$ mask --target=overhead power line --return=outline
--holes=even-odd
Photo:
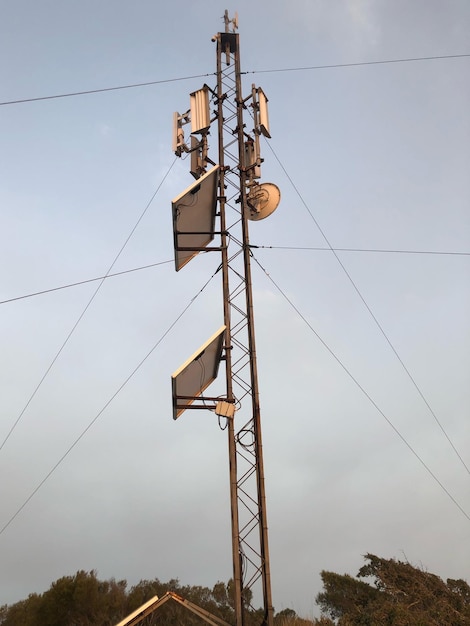
[[[343,68],[364,66],[379,65],[403,63],[438,60],[464,58],[470,57],[470,53],[463,53],[465,54],[441,55],[418,57],[402,58],[396,59],[369,61],[364,62],[344,63],[319,65],[311,66],[295,67],[279,69],[272,69],[256,70],[243,72],[244,74],[257,73],[274,73],[300,71],[308,71],[326,69]]]
[[[106,278],[118,260],[137,228],[144,217],[157,194],[173,167],[176,161],[176,156],[162,179],[134,226],[119,250],[104,276],[74,324],[38,383],[34,389],[20,413],[8,432],[0,446],[1,451],[17,426],[51,370],[86,313],[88,309],[99,292]]]
[[[402,441],[417,459],[433,479],[457,507],[466,518],[470,521],[470,516],[453,496],[421,457],[388,417],[348,368],[313,327],[307,319],[272,277],[253,255],[254,260],[269,280],[304,322],[321,343],[349,377],[386,421]]]
[[[213,74],[198,74],[200,75],[189,76],[138,83],[88,90],[71,92],[45,96],[43,96],[0,102],[0,106],[4,106],[9,105],[48,100],[94,94],[142,87],[175,82],[210,76]]]
[[[23,510],[32,499],[55,472],[67,457],[96,422],[108,407],[148,359],[183,316],[198,297],[205,289],[218,272],[218,268],[209,279],[190,301],[172,323],[165,331],[158,340],[121,384],[115,392],[80,434],[73,442],[66,451],[44,477],[16,511],[9,519],[0,530],[0,536],[7,529]]]
[[[175,261],[172,259],[130,269],[114,273],[109,273],[103,276],[97,277],[63,285],[15,297],[0,301],[0,305],[1,305],[33,297],[50,293],[61,290],[83,285],[100,280],[104,281],[107,279],[143,270],[170,263]]]
[[[290,176],[269,142],[266,142],[280,166],[318,230],[340,266],[349,281],[392,351],[398,360],[401,366],[434,419],[436,423],[452,448],[465,470],[470,476],[470,469],[464,460],[428,401],[418,384],[396,349],[386,332],[359,289],[356,283],[348,271],[335,250],[332,246],[328,238],[310,209],[299,190]]]
[[[431,255],[470,256],[470,252],[434,251],[379,249],[347,248],[312,247],[298,246],[278,246],[250,244],[250,248],[255,249],[266,249],[296,251],[316,251],[329,252],[333,251],[340,252],[369,253],[401,254],[412,255]],[[163,265],[175,262],[171,259],[112,273],[102,276],[86,279],[38,291],[25,294],[0,301],[0,305],[6,304],[71,288],[98,281],[120,276]]]
[[[325,251],[365,253],[403,254],[412,255],[433,255],[466,256],[470,256],[470,252],[446,251],[414,250],[386,249],[349,248],[333,247],[290,246],[271,246],[250,244],[250,248],[265,249],[290,250],[293,251]]]
[[[242,74],[276,73],[321,70],[325,69],[344,68],[377,65],[393,64],[414,62],[464,58],[470,57],[470,53],[460,54],[417,57],[360,62],[331,64],[298,67],[252,70],[242,72]],[[189,80],[197,78],[202,78],[215,75],[212,73],[205,73],[196,75],[121,85],[117,86],[78,91],[57,94],[45,96],[41,96],[0,102],[0,106],[3,106],[79,96],[144,87]]]

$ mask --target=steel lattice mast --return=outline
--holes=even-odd
[[[206,182],[213,171],[203,177],[207,163],[214,163],[207,157],[207,133],[210,125],[209,98],[212,93],[218,130],[218,165],[213,168],[218,179],[216,201],[219,229],[207,234],[203,228],[183,228],[183,208],[187,206],[179,197],[173,206],[177,270],[188,261],[177,257],[186,253],[188,260],[199,250],[221,250],[222,264],[224,328],[220,347],[221,359],[225,362],[226,396],[223,400],[201,395],[213,378],[191,391],[191,367],[199,363],[216,343],[208,344],[173,376],[173,401],[175,418],[186,408],[213,408],[217,414],[227,420],[229,459],[233,569],[236,626],[243,626],[252,599],[263,598],[263,625],[272,626],[273,620],[265,488],[251,272],[251,254],[248,225],[249,219],[261,219],[273,211],[280,198],[269,198],[268,188],[276,185],[260,185],[256,180],[260,174],[259,137],[261,133],[269,137],[265,94],[253,85],[247,99],[242,94],[239,35],[236,31],[237,19],[230,20],[225,11],[225,31],[214,36],[217,46],[217,85],[215,91],[207,87],[191,95],[193,108],[184,115],[174,114],[174,147],[177,154],[192,152],[192,173],[200,180]],[[207,243],[198,247],[196,238],[208,235],[210,241],[216,234],[220,235],[220,247],[208,248]],[[192,121],[191,147],[185,146],[182,125]],[[202,183],[188,190],[193,200],[203,194]],[[202,135],[200,140],[195,139],[196,132]]]

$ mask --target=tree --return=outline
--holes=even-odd
[[[324,615],[332,619],[339,626],[377,626],[381,625],[408,626],[470,626],[470,587],[465,581],[448,579],[446,583],[437,576],[409,564],[392,559],[383,559],[371,554],[366,554],[366,563],[359,571],[357,578],[325,571],[321,573],[324,589],[317,597],[317,601]],[[365,582],[360,579],[369,579],[371,583]]]
[[[97,624],[101,626],[112,626],[120,620],[125,613],[126,605],[126,581],[116,581],[112,579],[105,581],[99,581],[94,571],[86,572],[82,570],[71,576],[65,576],[52,583],[50,589],[41,595],[33,594],[26,599],[8,607],[3,607],[0,613],[0,625],[5,626],[93,626]]]
[[[37,622],[37,614],[40,601],[40,596],[36,594],[30,594],[27,599],[16,603],[10,607],[6,605],[0,608],[0,624],[3,626],[16,626],[20,624],[24,626],[36,626]]]
[[[142,580],[127,591],[127,581],[100,580],[94,570],[88,571],[79,570],[73,575],[60,578],[51,584],[50,588],[42,594],[32,594],[26,599],[9,606],[0,606],[0,626],[113,626],[154,596],[163,597],[167,591],[171,591],[230,623],[234,623],[234,585],[232,579],[226,583],[218,581],[212,588],[201,586],[182,586],[176,578],[164,583],[157,578],[150,580]],[[145,618],[141,626],[199,626],[204,623],[200,618],[176,602],[170,600],[164,604],[155,612]],[[252,607],[253,595],[248,589],[244,594],[246,612],[245,617],[245,626],[259,626],[263,620],[263,610]],[[312,626],[312,622],[300,619],[292,609],[285,609],[275,616],[277,626]]]

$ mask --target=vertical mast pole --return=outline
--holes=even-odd
[[[259,134],[270,137],[265,95],[260,88],[251,87],[254,130],[246,133],[243,117],[246,107],[242,92],[238,27],[238,18],[230,19],[225,11],[225,32],[220,32],[211,39],[217,42],[217,93],[206,86],[191,95],[191,110],[182,115],[176,112],[173,117],[173,148],[179,157],[184,152],[192,152],[192,173],[199,179],[208,163],[216,164],[207,157],[207,136],[212,121],[210,117],[209,91],[216,95],[219,165],[210,173],[218,175],[217,200],[221,242],[220,248],[207,248],[206,235],[211,242],[215,234],[213,220],[209,232],[202,215],[193,212],[194,225],[189,218],[181,220],[180,207],[197,205],[199,211],[214,210],[213,200],[202,196],[198,205],[197,193],[207,181],[194,185],[172,202],[176,268],[180,269],[194,254],[203,250],[220,250],[223,294],[224,335],[223,358],[225,362],[226,394],[215,398],[203,397],[203,382],[189,395],[181,378],[202,355],[204,351],[172,376],[174,418],[188,408],[211,408],[220,418],[225,416],[228,436],[233,576],[233,604],[236,626],[245,626],[260,614],[253,604],[259,602],[259,584],[263,600],[262,626],[273,626],[273,617],[264,472],[251,272],[251,252],[248,229],[248,219],[265,219],[276,207],[280,197],[270,199],[268,189],[277,187],[268,183],[261,185],[255,181],[260,177]],[[203,236],[198,246],[183,246],[179,236]],[[191,149],[184,142],[183,125],[191,121]],[[194,195],[194,202],[177,204],[189,193]],[[178,254],[184,251],[194,253],[182,262]],[[202,138],[199,142],[193,135],[201,133]],[[264,203],[260,197],[267,193]]]
[[[226,327],[225,336],[225,362],[227,398],[228,402],[234,402],[233,386],[232,359],[231,347],[232,347],[231,328],[228,248],[228,238],[226,216],[224,132],[224,101],[225,97],[222,78],[222,56],[224,52],[220,36],[217,41],[217,108],[218,130],[218,155],[220,168],[219,185],[219,204],[221,235],[223,299],[224,323]],[[243,626],[243,610],[241,564],[239,538],[238,489],[237,458],[236,448],[234,416],[227,419],[229,458],[230,493],[231,511],[232,557],[233,567],[235,626]],[[226,11],[225,29],[228,33],[227,11]]]
[[[246,307],[250,364],[251,390],[254,439],[256,466],[256,476],[258,499],[261,568],[264,608],[264,625],[273,626],[273,609],[272,602],[267,518],[263,455],[260,414],[259,393],[255,336],[251,270],[251,253],[249,241],[248,220],[247,191],[246,183],[247,179],[245,164],[245,143],[243,113],[245,107],[242,94],[241,73],[239,46],[237,45],[235,56],[235,68],[238,140],[242,237],[245,283]]]

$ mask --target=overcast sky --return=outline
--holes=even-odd
[[[215,271],[220,259],[214,254],[200,255],[179,273],[174,272],[171,203],[192,181],[186,160],[172,166],[171,115],[189,108],[189,92],[214,82],[215,48],[210,37],[223,28],[223,9],[239,13],[242,69],[247,96],[254,81],[269,97],[272,140],[263,143],[263,179],[281,188],[281,205],[269,219],[251,225],[251,242],[263,247],[254,254],[281,292],[255,264],[253,274],[274,609],[292,608],[305,617],[315,614],[321,569],[356,574],[366,552],[410,561],[442,576],[470,579],[470,432],[470,92],[469,57],[299,71],[295,68],[387,60],[469,54],[470,6],[467,0],[285,0],[173,2],[111,0],[19,0],[3,3],[0,30],[0,102],[206,74],[210,76],[126,90],[0,106],[0,301],[105,275],[158,187],[162,186],[115,264],[114,272],[167,261],[171,262],[106,280],[45,378],[45,374],[98,287],[96,282],[1,304],[0,528],[8,525],[0,535],[0,604],[14,602],[79,569],[96,569],[101,578],[126,578],[130,584],[155,577],[208,586],[232,576],[227,441],[212,412],[192,411],[172,421],[170,376],[222,323],[221,284],[217,275],[167,334],[170,327]],[[298,249],[328,247],[312,215],[334,248],[465,253],[458,255],[341,251],[337,255],[415,382],[415,387],[331,251]],[[99,414],[156,342],[158,347],[104,411]],[[313,333],[313,328],[359,384],[355,383]],[[93,424],[62,462],[62,456],[95,419]]]

